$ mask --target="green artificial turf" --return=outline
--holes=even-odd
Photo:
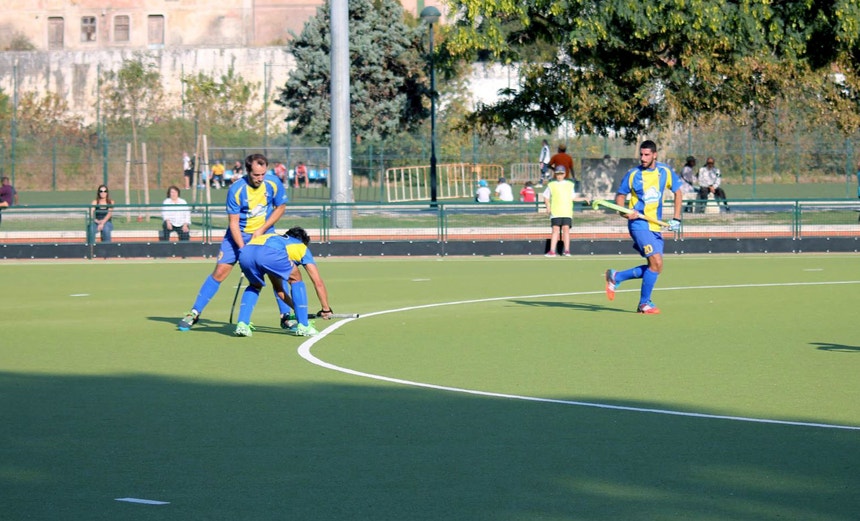
[[[624,282],[612,303],[603,296],[603,270],[633,267],[642,261],[635,256],[546,258],[319,259],[335,312],[363,315],[331,330],[312,345],[282,332],[270,291],[264,290],[253,318],[257,328],[252,338],[235,338],[227,321],[238,275],[230,276],[191,332],[174,329],[212,267],[211,262],[175,261],[4,262],[1,308],[5,328],[0,349],[0,479],[3,519],[506,520],[855,520],[860,459],[860,345],[856,336],[857,254],[668,257],[653,299],[664,312],[654,317],[635,314],[639,282]],[[127,497],[165,501],[167,505],[142,505],[115,501]],[[314,365],[298,353],[302,353],[361,376]],[[316,320],[321,330],[335,323]],[[319,308],[310,288],[312,310]]]

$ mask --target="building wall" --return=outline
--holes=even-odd
[[[323,1],[317,0],[112,0],[108,3],[104,0],[5,0],[0,19],[0,49],[6,49],[15,38],[25,39],[37,50],[63,50],[140,49],[147,48],[269,46],[281,44],[291,39],[290,32],[300,33],[307,19],[315,15]],[[416,16],[425,5],[435,5],[441,9],[441,1],[403,0],[405,10]],[[162,32],[153,31],[153,26],[162,28]]]
[[[101,71],[120,70],[123,60],[132,58],[136,51],[130,50],[101,50],[97,51],[12,52],[0,53],[0,89],[9,95],[31,91],[56,93],[67,101],[72,112],[89,124],[95,122],[98,100],[98,78]],[[251,82],[260,84],[261,97],[268,83],[269,92],[284,84],[289,72],[294,66],[293,58],[282,47],[234,48],[202,48],[162,49],[147,51],[147,55],[155,60],[160,70],[164,89],[169,101],[181,107],[182,76],[203,72],[217,78],[231,68]]]
[[[0,15],[0,48],[4,48],[17,34],[28,38],[37,50],[0,52],[0,88],[6,94],[29,92],[54,93],[66,100],[71,110],[87,124],[94,123],[97,112],[99,71],[120,70],[123,61],[141,52],[151,57],[158,63],[167,97],[177,106],[181,105],[182,75],[203,72],[217,78],[231,67],[239,74],[271,92],[283,85],[294,65],[293,58],[284,51],[282,44],[289,39],[289,31],[299,33],[309,17],[314,16],[322,2],[317,0],[117,0],[5,0],[7,7]],[[49,18],[64,20],[62,49],[48,49]],[[158,44],[149,43],[147,23],[150,16],[164,17],[164,43]],[[116,42],[115,18],[127,15],[129,22],[128,42]],[[95,17],[95,38],[91,41],[82,41],[82,17]],[[417,15],[427,4],[443,8],[438,1],[404,0],[404,8]]]

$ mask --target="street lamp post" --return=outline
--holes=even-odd
[[[433,25],[440,19],[441,15],[440,11],[435,7],[431,6],[427,6],[420,12],[420,18],[429,25],[429,45],[430,65],[431,131],[430,148],[431,146],[430,165],[430,192],[431,204],[435,206],[437,199],[437,162],[435,144],[436,139],[435,130],[436,107],[435,62],[433,43]]]

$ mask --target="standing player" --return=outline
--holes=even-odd
[[[228,217],[228,228],[225,234],[213,273],[205,280],[190,311],[178,322],[178,330],[188,331],[198,320],[205,307],[217,292],[221,284],[230,274],[233,266],[238,260],[240,249],[253,238],[273,231],[273,226],[283,214],[285,210],[286,198],[283,185],[277,177],[271,174],[267,174],[268,162],[263,154],[250,154],[245,161],[246,175],[232,183],[227,193],[226,210]],[[289,313],[289,307],[278,298],[278,303],[281,313]]]
[[[652,291],[663,268],[663,249],[664,243],[659,225],[651,223],[640,217],[644,215],[661,220],[664,190],[668,189],[674,193],[674,217],[670,222],[670,230],[677,231],[681,224],[680,220],[682,204],[681,181],[673,170],[666,164],[657,161],[657,146],[652,140],[646,140],[640,144],[640,165],[628,171],[622,181],[615,198],[615,203],[620,206],[625,204],[625,200],[630,196],[629,207],[635,211],[629,214],[620,214],[628,219],[628,231],[634,243],[633,247],[647,260],[647,264],[621,271],[610,269],[605,272],[606,294],[609,300],[614,300],[616,288],[624,281],[631,279],[642,279],[642,283],[637,313],[656,314],[661,313],[651,300]]]
[[[237,326],[234,333],[237,336],[251,336],[250,319],[254,308],[258,300],[260,291],[265,284],[264,278],[268,276],[277,295],[295,309],[298,323],[288,331],[297,336],[313,336],[319,333],[309,322],[307,293],[303,283],[291,283],[291,296],[286,294],[283,282],[289,278],[300,265],[314,265],[313,256],[308,248],[309,238],[306,232],[300,227],[293,227],[285,235],[269,234],[252,238],[240,254],[239,264],[249,283],[242,296]],[[318,293],[323,308],[319,314],[325,319],[331,318],[332,312],[325,293]]]
[[[574,201],[588,202],[587,198],[576,196],[574,181],[567,178],[567,172],[564,166],[558,165],[554,173],[555,179],[548,183],[543,195],[547,210],[550,214],[551,234],[549,251],[544,256],[549,257],[555,257],[559,237],[563,243],[563,256],[570,256],[570,228],[572,224]]]

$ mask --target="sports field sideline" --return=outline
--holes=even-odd
[[[253,318],[257,328],[252,338],[233,338],[228,316],[239,273],[234,271],[191,332],[174,329],[212,265],[211,261],[2,262],[4,335],[0,344],[0,503],[3,519],[50,519],[551,520],[852,520],[860,509],[860,378],[860,351],[856,323],[860,279],[857,254],[668,256],[653,299],[664,312],[653,317],[635,314],[639,283],[624,283],[612,303],[603,294],[602,272],[642,262],[634,255],[558,258],[319,258],[335,313],[361,313],[359,319],[315,323],[323,334],[310,340],[288,336],[279,328],[274,300],[265,289]]]

